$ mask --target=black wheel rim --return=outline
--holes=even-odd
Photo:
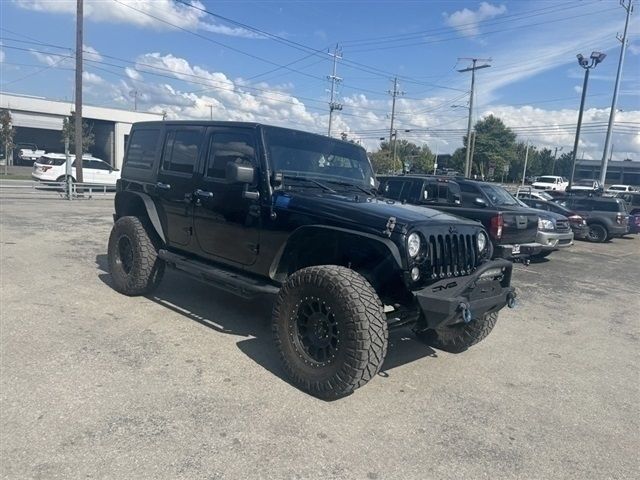
[[[602,236],[603,236],[602,231],[599,227],[591,227],[589,233],[590,238],[594,241],[598,241],[601,240]]]
[[[122,235],[118,240],[118,255],[117,262],[122,268],[125,273],[128,274],[130,273],[133,267],[134,259],[133,248],[130,239],[126,236]]]
[[[327,303],[315,297],[305,297],[298,305],[293,324],[295,332],[294,339],[301,356],[305,362],[315,366],[324,366],[332,363],[338,353],[339,345],[339,328],[337,319],[335,314]]]

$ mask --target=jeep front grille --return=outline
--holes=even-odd
[[[430,235],[427,243],[429,250],[427,260],[429,270],[433,279],[467,275],[474,271],[478,263],[478,256],[476,239],[475,235],[465,234],[447,234],[443,235]]]

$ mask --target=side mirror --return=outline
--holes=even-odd
[[[480,207],[484,208],[488,206],[486,201],[483,199],[479,197],[475,197],[473,201],[474,206]]]
[[[233,162],[228,162],[226,169],[226,179],[233,183],[241,183],[250,184],[254,182],[255,172],[254,167],[242,166],[237,164]]]

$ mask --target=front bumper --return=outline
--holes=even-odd
[[[495,245],[493,259],[500,259],[515,260],[526,259],[541,252],[542,250],[542,244],[535,242],[534,243],[518,244],[505,244]]]
[[[581,240],[587,238],[589,233],[589,229],[588,226],[584,225],[585,226],[572,225],[571,227],[574,234],[574,239],[579,239]]]
[[[550,232],[540,231],[539,229],[536,240],[542,245],[542,251],[556,250],[556,249],[569,247],[573,245],[574,235],[572,231],[564,233]]]
[[[508,304],[514,305],[516,295],[515,288],[510,286],[513,264],[507,260],[501,259],[486,262],[472,274],[464,277],[450,277],[437,282],[421,290],[413,292],[428,329],[467,321],[471,318],[480,318],[486,314],[499,311]],[[464,318],[466,312],[468,316],[466,320]]]

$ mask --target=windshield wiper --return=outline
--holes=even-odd
[[[284,175],[284,178],[290,178],[288,179],[298,180],[314,184],[322,189],[331,193],[337,193],[337,192],[328,186],[320,182],[310,178],[298,176]]]
[[[354,187],[367,194],[367,195],[371,195],[375,196],[375,189],[373,189],[369,190],[364,187],[360,185],[345,182],[330,180],[329,183],[345,186]]]

